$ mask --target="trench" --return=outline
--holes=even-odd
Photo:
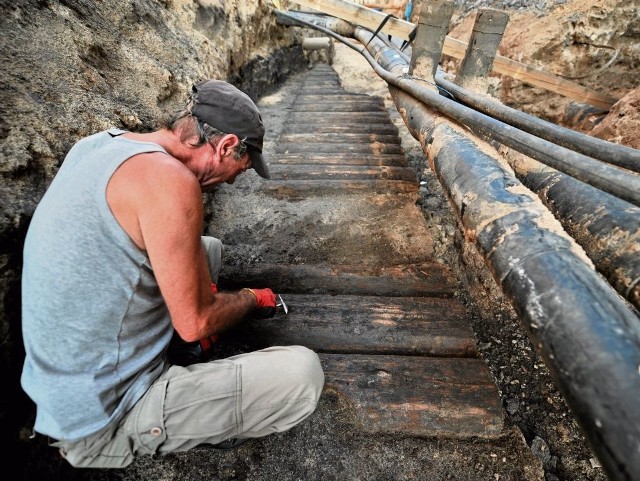
[[[216,216],[208,226],[210,234],[221,236],[230,262],[224,265],[219,288],[270,287],[282,295],[290,310],[271,319],[250,321],[220,338],[227,348],[258,349],[280,344],[301,344],[319,352],[326,376],[326,387],[344,399],[358,428],[370,434],[387,434],[492,438],[501,434],[503,426],[501,400],[489,370],[479,357],[466,306],[455,295],[459,284],[450,269],[435,260],[432,238],[417,203],[418,187],[415,171],[408,166],[396,127],[391,121],[381,98],[345,92],[331,66],[317,65],[297,82],[297,91],[287,101],[287,112],[279,131],[268,132],[266,141],[273,146],[269,181],[256,180],[255,174],[230,188],[221,187],[214,201],[221,211],[233,213],[234,218]]]

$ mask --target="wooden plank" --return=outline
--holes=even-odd
[[[321,125],[327,124],[344,123],[363,123],[367,124],[374,123],[378,124],[391,122],[387,112],[375,112],[365,113],[357,112],[353,113],[347,112],[329,112],[323,115],[316,113],[297,112],[293,111],[288,118],[288,122],[303,122]]]
[[[283,265],[265,264],[245,266],[233,265],[223,267],[223,274],[219,286],[221,290],[236,290],[244,287],[271,288],[278,293],[321,294],[333,295],[338,294],[410,297],[451,297],[455,293],[457,282],[450,270],[440,264],[433,262],[414,265],[385,266],[373,268],[361,265],[304,265],[287,264]],[[406,199],[408,203],[414,200],[413,195]]]
[[[323,95],[342,94],[345,92],[343,88],[339,87],[321,86],[304,86],[305,91],[311,94],[319,95]]]
[[[309,103],[332,102],[338,103],[341,102],[350,102],[355,103],[360,102],[367,103],[372,102],[380,105],[384,105],[382,98],[370,96],[366,94],[346,93],[327,96],[328,95],[323,95],[307,94],[302,91],[296,100],[295,105]]]
[[[269,168],[271,179],[276,180],[331,180],[335,179],[354,180],[380,179],[385,180],[413,181],[417,183],[417,176],[413,168],[405,167],[375,166],[316,165],[312,164],[285,165],[271,164]]]
[[[289,309],[289,314],[279,314],[269,319],[248,320],[240,325],[230,336],[238,336],[254,350],[276,345],[304,345],[318,352],[416,355],[450,357],[477,357],[474,334],[468,323],[465,309],[457,299],[449,299],[422,297],[374,297],[366,296],[289,294],[284,297]]]
[[[371,103],[377,106],[384,106],[384,102],[382,98],[363,94],[340,94],[328,96],[320,95],[310,95],[302,93],[296,98],[295,105],[318,103],[337,103],[358,104],[362,103],[367,104]]]
[[[494,60],[493,71],[522,81],[531,85],[549,90],[581,102],[589,104],[607,110],[619,99],[612,96],[601,93],[547,72],[537,69],[503,56],[497,55]],[[329,14],[355,24],[376,30],[385,18],[386,14],[343,0],[294,0],[297,4]],[[406,40],[415,27],[412,23],[390,17],[381,32]],[[463,59],[467,48],[467,43],[447,36],[444,43],[443,54],[459,59]]]
[[[308,133],[312,132],[341,134],[346,133],[375,133],[383,135],[386,134],[398,134],[398,130],[396,126],[390,123],[368,124],[336,125],[337,124],[327,123],[320,125],[314,123],[302,122],[288,123],[285,129],[284,133]]]
[[[315,104],[313,103],[304,103],[296,102],[295,107],[295,111],[300,113],[311,112],[317,113],[358,112],[386,112],[384,105],[369,103],[357,102],[359,103],[349,103],[345,101],[340,102]]]
[[[319,79],[313,79],[309,78],[305,83],[303,87],[304,91],[308,91],[328,89],[332,91],[339,89],[343,92],[343,88],[337,80],[333,81],[327,81]]]
[[[372,434],[396,434],[420,436],[451,435],[458,437],[482,437],[489,438],[499,435],[503,426],[501,400],[487,366],[479,359],[449,358],[429,358],[421,357],[319,354],[325,374],[325,389],[335,392],[349,413],[347,417],[357,429]]]
[[[365,133],[345,133],[339,136],[332,134],[309,132],[310,133],[284,134],[280,136],[279,142],[292,143],[365,143],[369,144],[374,142],[378,142],[384,144],[401,144],[399,136],[395,135],[363,134]]]
[[[396,166],[407,167],[407,162],[405,156],[401,154],[380,154],[376,155],[370,154],[355,154],[351,153],[343,154],[331,154],[325,155],[300,153],[298,154],[283,154],[271,157],[269,160],[270,165],[284,164],[288,165],[303,164],[332,165],[352,165],[375,166]]]
[[[404,152],[401,145],[393,144],[384,144],[375,142],[370,144],[359,144],[337,143],[333,144],[325,143],[307,143],[303,144],[287,143],[278,144],[275,149],[275,154],[292,153],[313,153],[317,154],[346,153],[377,154],[401,154]]]
[[[293,201],[297,199],[320,196],[333,196],[340,193],[349,195],[365,193],[386,193],[390,194],[413,193],[419,191],[417,182],[412,182],[392,180],[298,180],[294,181],[280,180],[270,180],[261,183],[259,187],[260,191],[275,198]]]

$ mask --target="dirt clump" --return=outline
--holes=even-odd
[[[619,100],[612,108],[608,115],[600,122],[592,128],[591,135],[617,143],[626,145],[640,150],[640,136],[637,135],[640,130],[640,89],[634,89]]]

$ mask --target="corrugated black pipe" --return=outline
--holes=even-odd
[[[535,202],[513,174],[500,166],[498,162],[477,148],[471,141],[438,118],[425,106],[403,90],[389,86],[397,107],[413,136],[419,140],[433,168],[459,214],[468,238],[473,239],[506,295],[510,297],[534,344],[544,360],[611,480],[640,480],[640,323],[635,312],[580,256],[571,238],[547,226],[549,213]],[[372,66],[377,63],[368,53],[352,46],[362,53]],[[384,66],[393,71],[395,58]]]

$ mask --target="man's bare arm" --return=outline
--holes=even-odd
[[[256,306],[256,298],[247,290],[234,293],[212,293],[211,280],[201,242],[203,222],[202,196],[198,181],[184,165],[164,153],[150,153],[136,156],[125,163],[113,176],[108,189],[108,201],[120,223],[118,212],[126,212],[121,217],[127,217],[126,222],[121,224],[140,248],[147,251],[157,280],[169,310],[175,329],[184,340],[190,342],[218,333],[238,323]]]

